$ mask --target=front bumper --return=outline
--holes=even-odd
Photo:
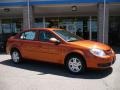
[[[100,64],[102,63],[96,65],[99,67],[103,68],[110,67],[113,63],[114,65],[115,60],[111,61],[113,62],[104,63]]]
[[[87,63],[87,67],[90,68],[108,68],[115,63],[116,58],[115,54],[112,54],[112,55],[104,57],[101,57],[93,56],[90,58],[88,58],[90,59],[86,61]]]

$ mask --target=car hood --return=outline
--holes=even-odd
[[[72,44],[76,46],[85,47],[91,49],[92,48],[96,48],[104,50],[110,50],[111,49],[108,45],[98,42],[87,40],[83,40],[81,41],[69,42]]]

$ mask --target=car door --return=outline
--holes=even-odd
[[[25,31],[27,32],[23,32],[20,36],[20,43],[21,47],[20,45],[21,49],[21,52],[23,57],[29,59],[34,59],[36,53],[35,52],[36,45],[35,42],[36,35],[36,31]]]
[[[56,38],[56,36],[52,33],[49,31],[47,31],[43,30],[45,31],[40,31],[39,35],[38,36],[39,40],[36,44],[38,45],[38,48],[37,46],[35,50],[37,59],[40,60],[40,59],[46,61],[50,62],[59,63],[61,61],[62,55],[62,50],[63,52],[62,47],[62,43],[58,45],[57,45],[54,43],[50,42],[50,38]]]

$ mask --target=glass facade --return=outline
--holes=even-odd
[[[39,28],[43,28],[44,27],[43,18],[36,18],[35,20],[34,27]]]
[[[91,40],[93,40],[97,41],[98,29],[98,20],[96,16],[92,16],[94,17],[89,18],[89,22],[88,27],[90,31],[91,28]],[[90,35],[90,34],[89,33],[89,35]]]
[[[0,36],[0,44],[3,45],[2,48],[5,48],[6,46],[7,39],[11,36],[16,34],[17,33],[21,31],[22,25],[22,19],[18,18],[14,19],[14,18],[10,19],[3,19],[1,20],[0,31],[1,35]],[[0,46],[0,48],[1,48],[1,47]]]
[[[80,17],[76,16],[77,17],[52,17],[36,18],[35,21],[35,27],[39,27],[52,28],[57,28],[66,29],[67,31],[71,31],[70,32],[75,34],[79,36],[84,38],[85,39],[89,39],[91,38],[91,40],[95,40],[96,42],[97,38],[97,29],[98,31],[97,24],[97,17],[91,17],[91,20],[89,16],[87,17],[88,16],[84,17]],[[91,37],[90,36],[91,34]]]
[[[16,33],[20,32],[20,31],[22,27],[22,19],[16,18],[18,19],[2,19],[1,22],[2,33],[6,34],[9,33]]]
[[[60,28],[65,29],[70,32],[75,34],[85,39],[90,40],[99,41],[101,42],[108,43],[108,37],[109,39],[109,43],[111,44],[115,44],[119,42],[120,42],[120,14],[119,10],[120,6],[120,0],[107,0],[105,1],[110,3],[106,3],[106,8],[109,7],[109,9],[106,9],[106,14],[104,18],[103,11],[104,9],[103,1],[105,0],[54,0],[30,0],[30,2],[28,2],[25,0],[3,0],[5,1],[0,1],[0,6],[1,6],[0,10],[0,14],[1,18],[0,21],[0,42],[6,42],[7,38],[12,35],[19,32],[24,28],[26,28],[25,29],[29,27],[28,23],[32,25],[29,26],[39,28]],[[72,11],[72,8],[71,8],[75,3],[77,8],[77,10],[76,11]],[[103,19],[106,18],[106,23],[104,25],[103,23]],[[114,2],[119,2],[117,3],[112,3]],[[29,5],[29,8],[27,8],[28,6],[26,5]],[[109,19],[108,18],[107,20],[108,16],[110,16]],[[108,22],[109,20],[109,24],[108,26]],[[108,31],[108,27],[109,25],[109,29]],[[105,29],[104,31],[102,30]],[[99,25],[99,29],[98,27]]]

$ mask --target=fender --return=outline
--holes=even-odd
[[[19,50],[20,54],[21,53],[20,48],[18,45],[14,44],[12,45],[11,46],[9,50],[10,50],[10,51],[14,48],[18,50]]]
[[[85,58],[86,60],[84,52],[80,50],[73,50],[65,54],[64,61],[68,55],[74,53],[81,54],[79,55],[83,56],[84,60]],[[64,62],[63,61],[63,63],[64,63]]]

